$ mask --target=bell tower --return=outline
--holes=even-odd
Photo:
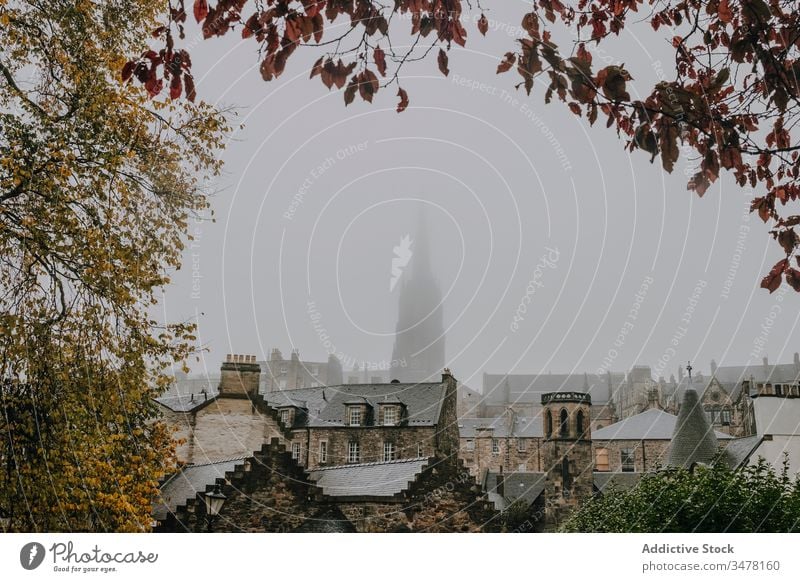
[[[591,396],[586,392],[553,392],[543,394],[541,398],[542,406],[544,440],[542,446],[543,469],[545,473],[545,526],[549,529],[556,529],[578,505],[581,500],[587,499],[593,494],[593,468],[591,430]]]

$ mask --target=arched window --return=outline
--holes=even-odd
[[[568,414],[566,409],[562,409],[560,413],[560,434],[561,438],[567,438],[569,435],[569,431]]]
[[[584,415],[582,410],[579,410],[576,415],[576,434],[578,438],[582,438],[585,430],[584,425]]]
[[[544,419],[545,430],[545,434],[546,438],[550,438],[552,434],[553,427],[552,420],[552,415],[550,411],[546,409]]]

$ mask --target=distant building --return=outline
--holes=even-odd
[[[259,361],[263,377],[263,391],[268,392],[309,388],[331,384],[343,384],[343,374],[341,362],[332,353],[325,362],[305,361],[300,359],[299,350],[293,349],[289,359],[285,359],[279,349],[273,348],[268,361]]]
[[[425,218],[421,215],[419,221],[416,236],[411,243],[409,264],[399,275],[398,319],[391,361],[390,377],[405,382],[425,382],[435,378],[445,366],[445,332],[443,320],[443,301],[441,292],[430,262],[431,251]]]

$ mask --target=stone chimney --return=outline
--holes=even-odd
[[[277,348],[272,348],[270,356],[270,361],[279,361],[283,359],[282,355],[279,349]]]
[[[766,369],[770,368],[769,367],[768,357],[766,356],[764,356],[762,360],[763,364],[763,367]]]
[[[221,398],[254,398],[258,393],[261,369],[260,365],[256,361],[256,355],[227,354],[226,359],[222,364],[219,389]]]

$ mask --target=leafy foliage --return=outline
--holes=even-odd
[[[215,155],[227,125],[218,112],[205,105],[147,99],[156,92],[118,82],[124,61],[166,6],[144,1],[75,2],[56,0],[8,3],[0,1],[0,263],[0,512],[11,518],[11,530],[68,531],[96,530],[139,531],[149,528],[151,504],[159,479],[174,461],[170,432],[157,420],[153,398],[169,381],[160,371],[191,353],[194,343],[193,324],[158,325],[149,313],[171,269],[178,268],[189,218],[207,209],[206,197],[199,191],[200,181],[218,170]]]
[[[569,532],[794,532],[800,531],[800,477],[793,480],[789,477],[787,462],[779,473],[762,459],[757,463],[735,471],[722,462],[696,468],[694,472],[682,468],[666,470],[645,474],[635,488],[625,491],[613,489],[591,499],[570,517],[562,529]]]
[[[545,103],[556,99],[593,124],[602,119],[624,139],[627,151],[643,150],[653,162],[658,157],[664,170],[673,173],[680,156],[696,158],[687,187],[702,196],[724,170],[731,172],[738,186],[761,190],[752,200],[752,210],[772,226],[770,232],[786,258],[776,263],[760,285],[773,293],[784,281],[800,293],[800,237],[794,228],[800,225],[800,214],[792,214],[787,208],[800,197],[798,143],[792,134],[800,117],[798,77],[800,73],[800,12],[797,0],[579,0],[574,4],[555,0],[532,0],[530,12],[521,16],[521,28],[527,34],[499,62],[497,73],[516,71],[521,79],[518,86],[530,94],[538,77],[543,78]],[[439,70],[448,76],[451,45],[464,46],[467,38],[465,6],[475,12],[477,28],[484,36],[490,27],[480,4],[456,0],[397,0],[388,6],[375,0],[218,0],[214,6],[206,0],[194,0],[193,13],[207,39],[235,30],[259,44],[262,77],[268,81],[280,76],[294,50],[306,44],[326,50],[313,67],[311,77],[319,77],[328,89],[342,89],[346,105],[358,95],[370,103],[381,88],[396,82],[405,62],[426,58],[435,48]],[[623,65],[596,66],[592,55],[607,38],[620,35],[626,27],[651,28],[660,42],[666,32],[675,51],[675,78],[664,78],[650,89],[639,87],[644,99],[632,99],[628,89],[633,76]],[[172,0],[168,23],[153,31],[166,45],[159,53],[148,51],[125,65],[126,74],[140,80],[155,94],[168,84],[173,97],[181,95],[181,85],[190,99],[194,98],[187,51],[174,49],[173,29],[182,37],[186,15],[183,0]],[[394,18],[410,17],[412,41],[408,50],[394,50],[389,33]],[[575,40],[564,52],[554,40],[553,29],[557,22]],[[398,113],[409,105],[407,92],[399,90]],[[338,37],[326,37],[326,24]],[[342,28],[338,19],[350,19]]]

